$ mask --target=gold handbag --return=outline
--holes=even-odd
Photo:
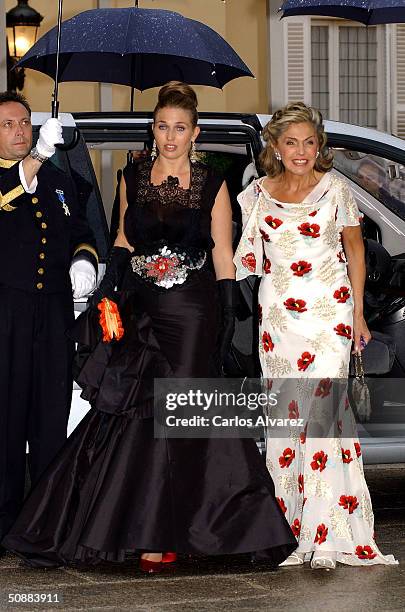
[[[365,379],[362,355],[361,351],[353,354],[354,374],[354,379],[352,383],[351,393],[355,406],[354,406],[359,422],[366,422],[370,420],[371,412],[371,403],[370,392]]]

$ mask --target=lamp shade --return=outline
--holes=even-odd
[[[28,5],[28,0],[18,0],[18,5],[6,13],[6,21],[8,44],[10,56],[14,58],[20,58],[32,47],[36,40],[38,29],[43,18],[37,11]]]

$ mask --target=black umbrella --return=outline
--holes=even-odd
[[[58,28],[53,28],[40,39],[19,62],[18,66],[34,69],[55,78],[57,61],[59,56],[59,81],[88,81],[123,84],[142,90],[161,85],[170,80],[179,80],[192,84],[200,84],[221,88],[232,79],[243,76],[253,76],[250,70],[227,42],[216,32],[204,24],[170,11],[155,9],[134,8],[94,9],[79,14],[61,23],[60,56],[57,52]]]
[[[337,17],[343,18],[360,22],[366,25],[372,25],[390,23],[398,23],[405,22],[405,0],[287,0],[281,5],[282,17],[302,15],[315,15]]]

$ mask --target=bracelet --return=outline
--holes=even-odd
[[[36,147],[33,147],[29,154],[31,158],[32,158],[39,161],[39,162],[43,163],[48,160],[48,157],[41,155],[38,151]]]

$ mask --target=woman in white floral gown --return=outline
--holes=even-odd
[[[261,277],[259,296],[259,351],[263,377],[275,383],[277,378],[290,378],[294,391],[282,408],[290,418],[305,417],[302,429],[291,427],[287,436],[277,438],[277,431],[268,431],[267,465],[275,484],[277,498],[298,541],[298,548],[284,564],[297,565],[310,560],[313,568],[334,568],[337,561],[351,565],[396,564],[392,555],[383,556],[374,540],[372,507],[363,469],[360,444],[356,436],[356,427],[346,394],[350,352],[362,350],[371,337],[363,316],[363,296],[365,273],[364,252],[357,205],[346,181],[331,171],[332,159],[328,151],[320,113],[300,103],[292,103],[275,113],[263,133],[267,145],[260,160],[267,176],[253,181],[238,198],[242,210],[244,231],[235,256],[238,281],[253,273]],[[337,409],[333,414],[332,386],[340,384]],[[324,425],[329,418],[336,434],[327,433],[319,418],[323,411]],[[314,427],[315,420],[321,429]]]

